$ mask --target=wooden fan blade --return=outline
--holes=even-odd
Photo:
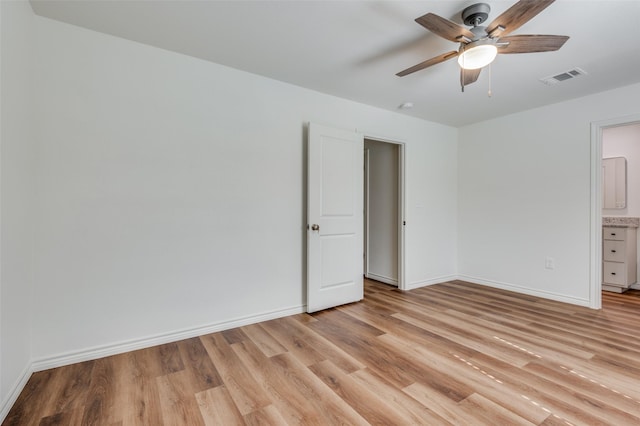
[[[427,60],[398,73],[396,75],[401,77],[415,72],[445,61],[457,56],[459,52],[455,51],[451,51]]]
[[[561,48],[569,38],[568,36],[550,35],[513,35],[515,36],[501,37],[498,43],[508,42],[510,44],[498,48],[498,53],[503,54],[526,53],[556,51]]]
[[[479,77],[482,68],[478,68],[480,69],[469,70],[465,69],[461,69],[460,76],[460,80],[461,84],[463,87],[473,83],[476,82]]]
[[[487,33],[493,36],[497,35],[501,36],[505,36],[518,28],[530,20],[555,1],[556,0],[520,0],[494,20],[487,27]],[[499,34],[493,32],[499,27],[505,28],[499,32]]]
[[[473,33],[464,27],[432,13],[428,13],[414,20],[430,31],[441,37],[454,42],[459,42],[463,41],[462,36],[472,40],[475,36]]]

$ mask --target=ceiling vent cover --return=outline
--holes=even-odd
[[[553,85],[557,83],[572,79],[587,74],[584,70],[576,67],[576,68],[570,70],[556,75],[547,77],[541,79],[539,80],[547,85]]]

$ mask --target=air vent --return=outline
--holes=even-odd
[[[574,68],[574,69],[552,76],[540,79],[540,81],[548,85],[552,85],[581,76],[588,74],[583,70],[579,68]]]

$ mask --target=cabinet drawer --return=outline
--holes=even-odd
[[[624,228],[604,227],[603,230],[603,239],[606,240],[613,240],[624,241],[626,236],[626,229]]]
[[[626,284],[626,279],[625,272],[626,266],[624,263],[610,262],[603,262],[603,282],[625,286]]]
[[[626,261],[626,242],[624,241],[604,240],[603,245],[603,257],[605,261],[624,262]]]

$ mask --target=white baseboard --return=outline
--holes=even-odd
[[[447,276],[442,276],[426,280],[416,281],[412,282],[408,284],[406,290],[410,290],[418,288],[446,282],[458,279],[458,275],[445,275]]]
[[[518,293],[525,294],[542,298],[580,306],[590,307],[590,300],[577,298],[551,292],[542,291],[520,286],[515,284],[501,282],[483,279],[466,275],[459,275],[456,279],[463,281],[495,288],[511,291]]]
[[[35,372],[118,354],[168,343],[221,331],[269,320],[305,312],[307,307],[303,305],[263,313],[202,326],[185,329],[112,344],[99,346],[32,360],[32,371]]]
[[[393,285],[397,287],[398,285],[398,280],[396,279],[380,275],[373,273],[369,272],[365,274],[366,278],[378,281],[386,284]]]
[[[0,423],[4,421],[10,410],[22,391],[26,385],[33,371],[31,362],[25,368],[7,396],[2,402],[0,406]]]

